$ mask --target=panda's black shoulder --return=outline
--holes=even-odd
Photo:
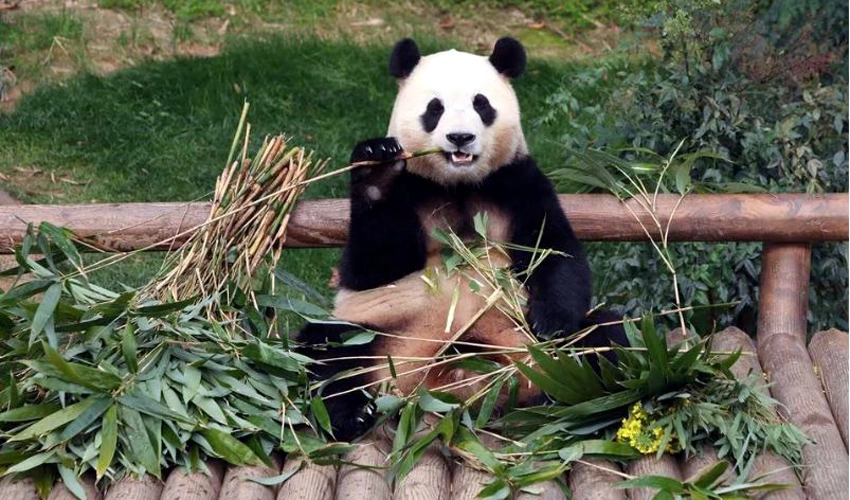
[[[523,156],[494,170],[483,182],[480,189],[491,201],[501,206],[509,206],[526,203],[529,199],[543,202],[556,198],[555,188],[551,181],[538,167],[533,157],[529,156]]]

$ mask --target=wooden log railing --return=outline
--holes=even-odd
[[[780,402],[783,416],[803,429],[815,442],[803,448],[804,467],[802,487],[770,494],[770,498],[847,499],[848,471],[848,334],[834,330],[817,333],[807,348],[807,315],[811,243],[848,240],[848,193],[833,194],[721,195],[658,196],[655,209],[661,228],[668,228],[669,241],[764,241],[756,345],[748,335],[732,327],[715,335],[715,345],[724,350],[742,349],[753,356],[744,356],[734,368],[737,375],[763,371],[770,385],[762,388]],[[206,203],[133,203],[67,206],[37,205],[0,206],[0,253],[8,253],[22,239],[28,223],[45,221],[67,227],[99,247],[113,251],[162,250],[178,247],[206,220],[211,206]],[[105,496],[109,500],[128,487],[139,498],[270,498],[290,498],[294,491],[303,492],[303,497],[319,499],[371,495],[363,491],[339,491],[348,485],[370,482],[375,471],[338,470],[325,466],[308,466],[277,490],[262,487],[243,478],[274,474],[299,466],[288,460],[276,470],[261,472],[240,468],[214,474],[205,495],[189,493],[186,486],[209,480],[178,472],[172,473],[164,484],[147,481],[122,481]],[[656,224],[634,199],[624,203],[605,195],[562,195],[561,201],[579,238],[584,240],[639,241],[659,236]],[[402,483],[392,492],[382,482],[375,498],[471,498],[489,478],[457,464],[452,468],[437,454],[432,461],[422,461],[416,486]],[[349,208],[346,200],[316,200],[302,202],[290,221],[287,247],[329,247],[345,243]],[[574,498],[627,498],[622,490],[611,489],[610,483],[617,480],[617,464],[588,462],[576,466],[567,480],[574,490]],[[678,462],[667,456],[662,462],[646,457],[630,464],[628,472],[685,477],[710,458],[710,454]],[[768,454],[755,461],[754,474],[785,470],[770,481],[795,484],[796,478],[778,457]],[[0,481],[0,498],[35,498],[32,484]],[[381,448],[369,445],[359,452],[369,454],[369,462],[381,462]],[[628,499],[652,498],[648,491],[630,490]],[[546,490],[545,498],[562,498],[554,486]],[[418,495],[426,483],[439,494]]]
[[[665,229],[669,223],[669,241],[746,241],[801,242],[846,241],[848,237],[848,198],[846,194],[804,195],[800,194],[764,194],[760,195],[689,195],[682,200],[676,195],[658,195],[656,209],[661,227]],[[115,251],[128,251],[144,248],[162,250],[179,246],[205,221],[210,211],[209,203],[126,203],[120,204],[57,205],[0,205],[0,253],[9,253],[14,245],[20,242],[28,223],[48,222],[66,227],[108,249]],[[648,213],[633,200],[623,203],[614,197],[605,195],[561,195],[560,200],[578,237],[584,240],[605,241],[646,241],[645,227],[658,237],[656,226]],[[346,199],[304,200],[295,211],[288,227],[287,247],[325,247],[342,245],[346,240],[349,209]]]

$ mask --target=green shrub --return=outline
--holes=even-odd
[[[549,98],[550,112],[541,119],[569,122],[562,142],[570,149],[603,148],[630,160],[642,160],[641,155],[623,148],[645,148],[666,156],[684,139],[684,151],[708,151],[722,155],[729,161],[702,159],[693,167],[692,178],[706,187],[721,191],[764,189],[773,192],[844,192],[848,190],[847,123],[848,108],[846,75],[847,21],[846,5],[829,6],[813,0],[799,4],[785,0],[749,7],[735,2],[719,4],[700,0],[679,2],[661,2],[649,25],[660,35],[663,58],[639,64],[611,62],[587,70]],[[734,324],[753,332],[760,262],[760,243],[710,244],[678,244],[673,251],[679,267],[684,301],[693,305],[741,301],[732,308],[699,312],[691,319],[704,328]],[[640,244],[603,245],[591,248],[600,299],[622,306],[629,315],[669,306],[674,294],[650,247]],[[833,326],[847,328],[847,243],[814,245],[812,261],[811,327]],[[593,103],[581,99],[588,87],[613,89]],[[576,155],[567,162],[580,161]]]

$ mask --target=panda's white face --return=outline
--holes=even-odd
[[[437,147],[443,152],[413,159],[408,162],[408,171],[444,185],[479,182],[492,171],[527,153],[527,148],[521,127],[518,101],[508,78],[496,70],[487,57],[451,50],[422,57],[407,77],[399,81],[400,86],[389,125],[388,135],[396,137],[403,148],[409,152]]]

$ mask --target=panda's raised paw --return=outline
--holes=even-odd
[[[400,157],[404,151],[402,147],[394,137],[382,137],[364,140],[357,144],[352,152],[350,159],[351,163],[370,161],[384,163],[388,163]]]

